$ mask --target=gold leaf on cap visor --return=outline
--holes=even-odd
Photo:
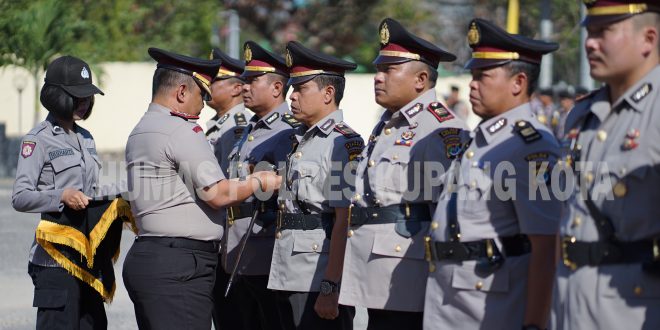
[[[479,59],[487,59],[508,60],[516,60],[520,58],[520,55],[516,52],[473,52],[472,54],[472,58]]]
[[[610,6],[601,7],[597,7],[591,8],[587,10],[587,14],[596,16],[605,15],[633,14],[637,14],[645,12],[648,8],[646,4],[630,4],[626,5]]]
[[[413,53],[396,51],[395,51],[382,50],[378,53],[383,56],[400,57],[412,59],[416,60],[420,60],[421,56],[417,54]]]

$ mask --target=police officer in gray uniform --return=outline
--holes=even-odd
[[[224,174],[228,174],[229,159],[228,156],[232,149],[235,143],[239,141],[252,114],[245,109],[242,98],[242,86],[244,82],[240,76],[244,69],[244,62],[233,58],[224,53],[215,47],[211,54],[211,59],[217,59],[221,60],[222,64],[216,75],[211,82],[211,100],[207,102],[207,105],[216,111],[216,115],[211,118],[207,123],[207,130],[205,133],[213,149],[217,159]]]
[[[558,267],[554,298],[552,324],[555,329],[660,329],[660,223],[657,218],[658,195],[660,183],[660,116],[660,70],[658,53],[660,33],[660,4],[656,1],[586,1],[587,15],[583,23],[588,33],[585,43],[592,77],[606,84],[579,101],[567,117],[565,134],[562,145],[568,149],[567,161],[574,175],[568,214],[561,223],[562,257]]]
[[[440,192],[439,177],[460,148],[460,133],[465,127],[463,122],[436,100],[435,85],[439,61],[453,61],[455,56],[408,32],[395,20],[387,18],[380,25],[381,52],[374,62],[378,71],[374,79],[376,102],[386,109],[373,131],[359,161],[356,180],[356,193],[352,198],[350,224],[339,303],[351,306],[363,306],[368,308],[370,329],[421,329],[427,265],[424,261],[424,237],[428,232],[431,215]]]
[[[47,118],[30,131],[23,139],[13,188],[12,205],[17,211],[35,213],[61,212],[66,209],[83,210],[88,205],[90,197],[99,195],[98,177],[101,166],[95,147],[94,139],[88,131],[77,125],[75,121],[87,119],[90,115],[93,107],[95,94],[104,94],[92,82],[92,73],[87,63],[75,57],[65,55],[55,60],[48,66],[40,97],[41,103],[49,112]],[[35,287],[33,306],[38,308],[36,329],[70,329],[85,328],[104,329],[108,326],[102,298],[93,288],[60,266],[35,239],[30,250],[28,270]]]
[[[254,42],[249,41],[244,44],[245,69],[242,75],[246,82],[243,87],[243,99],[246,107],[256,113],[251,119],[242,137],[229,155],[230,163],[229,172],[230,178],[243,178],[256,168],[272,166],[283,169],[288,154],[294,142],[294,129],[300,125],[290,113],[285,98],[287,89],[288,71],[284,59],[278,55],[266,50]],[[236,291],[236,295],[240,296],[239,304],[245,329],[279,329],[281,323],[275,307],[276,301],[274,291],[267,289],[269,271],[275,237],[275,223],[277,212],[277,196],[273,195],[268,200],[260,201],[249,199],[244,203],[227,209],[227,237],[223,246],[223,255],[229,270],[235,264],[240,241],[246,233],[251,218],[258,207],[258,214],[252,233],[246,246],[238,270],[240,283],[236,288],[245,287],[245,292]]]
[[[558,49],[558,45],[508,33],[490,22],[476,18],[469,24],[468,41],[473,51],[466,68],[471,70],[470,97],[474,112],[484,119],[471,134],[465,148],[444,177],[444,190],[433,217],[427,251],[430,267],[424,310],[424,329],[435,329],[439,327],[474,329],[543,329],[547,326],[551,298],[558,227],[563,205],[551,188],[550,172],[558,157],[559,147],[551,131],[537,120],[528,101],[537,82],[542,55]]]
[[[207,122],[206,136],[213,149],[223,174],[228,175],[229,155],[233,147],[240,139],[249,120],[252,116],[250,112],[245,109],[242,98],[242,86],[244,82],[240,76],[244,69],[244,62],[233,58],[214,47],[211,53],[210,59],[219,59],[222,63],[218,72],[211,82],[211,100],[205,103],[216,111],[216,115]],[[237,329],[241,328],[240,314],[236,301],[237,297],[235,293],[241,289],[233,290],[229,296],[225,298],[225,291],[229,278],[230,268],[222,261],[222,253],[219,253],[219,265],[217,269],[214,290],[214,306],[213,319],[216,328]],[[223,240],[228,236],[223,235]]]
[[[290,97],[293,116],[303,124],[296,131],[296,144],[288,157],[282,188],[279,197],[280,211],[269,279],[268,288],[276,290],[278,297],[278,308],[284,329],[353,329],[354,308],[338,304],[339,286],[342,270],[346,240],[348,209],[353,190],[355,162],[349,163],[361,153],[364,145],[363,139],[344,122],[342,110],[337,109],[342,98],[345,84],[344,71],[356,69],[355,64],[307,49],[295,41],[287,43],[286,59],[290,77],[289,84],[294,88]]]
[[[224,206],[244,200],[257,190],[264,190],[281,183],[273,172],[256,173],[242,181],[226,180],[206,140],[202,129],[195,121],[203,107],[203,101],[210,99],[210,79],[217,73],[221,63],[217,60],[202,60],[172,53],[151,47],[148,54],[158,62],[154,75],[152,103],[129,137],[126,149],[126,155],[130,201],[139,233],[124,262],[123,278],[130,297],[134,304],[138,327],[146,329],[210,329],[213,304],[213,287],[220,243],[223,234]]]

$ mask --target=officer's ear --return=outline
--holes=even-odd
[[[421,91],[425,89],[429,83],[429,73],[427,70],[427,65],[421,62],[411,61],[410,64],[412,69],[416,71],[415,76],[415,80],[414,85],[415,89]]]
[[[515,96],[519,96],[522,93],[526,93],[529,83],[527,75],[523,72],[519,72],[514,75],[510,78],[511,94]]]
[[[243,87],[243,82],[237,79],[233,82],[230,94],[231,94],[232,97],[238,97],[242,95]],[[235,78],[231,78],[229,79],[233,79]]]
[[[324,104],[331,104],[335,99],[336,90],[334,86],[332,84],[328,84],[328,85],[322,88],[323,92],[323,100]]]
[[[188,94],[190,94],[191,90],[189,89],[187,84],[180,84],[175,90],[175,95],[178,103],[185,103],[187,93]]]
[[[274,80],[273,78],[272,84],[273,88],[272,89],[272,94],[274,98],[277,98],[283,95],[285,86],[283,82],[279,79],[275,78]]]

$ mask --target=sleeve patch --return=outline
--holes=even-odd
[[[453,119],[454,117],[441,103],[437,102],[433,102],[429,104],[427,108],[432,115],[441,123],[448,120]]]
[[[462,150],[462,146],[460,134],[462,130],[457,128],[448,128],[440,131],[439,135],[440,135],[442,139],[445,146],[446,157],[450,159],[454,159],[460,154]]]
[[[36,146],[36,142],[32,141],[23,141],[21,148],[21,157],[26,158],[30,157],[33,153]]]
[[[353,161],[354,160],[361,154],[363,149],[364,149],[364,142],[361,140],[354,140],[356,141],[351,141],[344,144],[344,145],[347,150],[349,154],[349,161]]]

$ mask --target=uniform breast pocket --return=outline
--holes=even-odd
[[[420,233],[417,235],[410,238],[406,238],[396,234],[397,233],[388,234],[380,233],[376,233],[374,239],[372,250],[372,253],[377,255],[389,257],[423,260],[425,255],[424,236],[425,233]]]
[[[330,248],[330,240],[327,239],[324,231],[318,231],[304,232],[294,232],[293,234],[294,238],[293,251],[294,254],[299,253],[328,253]]]
[[[297,184],[296,185],[298,198],[304,201],[308,199],[313,198],[314,186],[319,182],[321,178],[319,177],[320,167],[318,164],[310,162],[302,162],[298,164],[296,175]],[[316,196],[317,198],[320,196]]]
[[[386,191],[399,192],[404,192],[409,190],[409,181],[411,177],[416,175],[420,178],[422,174],[421,163],[416,172],[411,161],[410,150],[402,150],[399,148],[393,148],[380,157],[377,161],[372,159],[367,163],[369,167],[374,167],[375,173],[370,172],[370,179],[372,184],[377,187]],[[421,182],[421,178],[417,181]]]
[[[65,188],[77,184],[81,184],[82,177],[81,160],[79,156],[71,156],[59,157],[51,161],[55,177],[54,181],[56,188]]]
[[[464,176],[460,181],[460,187],[459,194],[463,194],[464,198],[458,198],[464,204],[460,212],[472,216],[489,216],[489,201],[495,197],[492,193],[493,185],[493,181],[491,177],[481,169],[477,168],[470,168],[469,170],[464,172]],[[505,187],[502,187],[502,199],[506,199]]]

